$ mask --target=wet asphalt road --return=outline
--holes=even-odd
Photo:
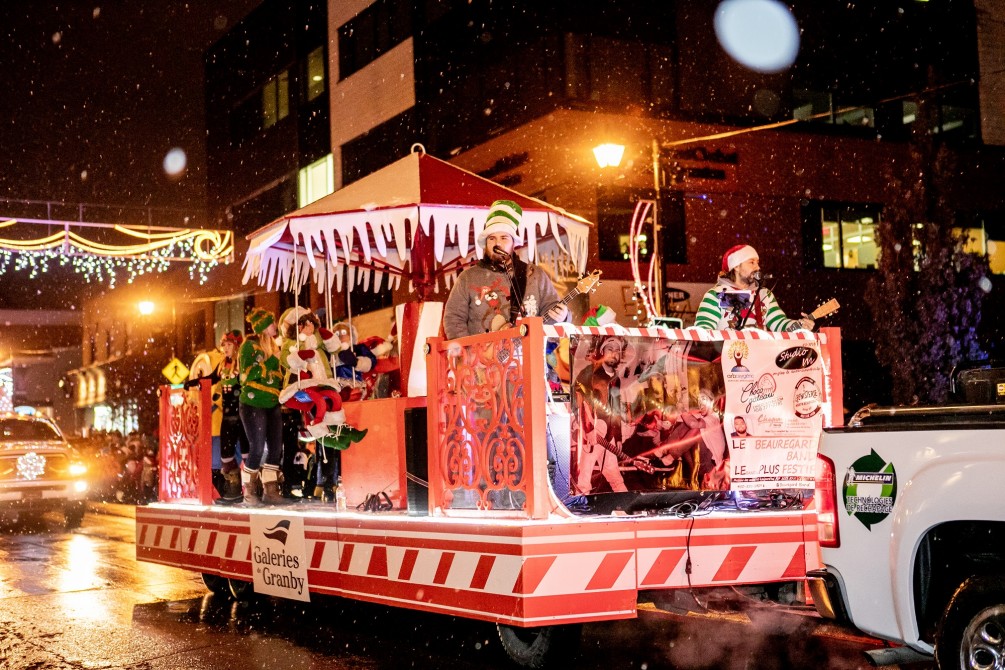
[[[392,668],[511,669],[491,624],[327,598],[306,605],[268,598],[245,606],[224,597],[208,595],[198,574],[135,561],[133,519],[127,516],[89,513],[81,529],[68,534],[56,518],[0,526],[0,668],[42,670],[121,668],[141,670],[309,670],[315,668]],[[585,625],[582,652],[565,667],[610,670],[614,668],[732,670],[806,669],[855,670],[871,668],[860,652],[876,644],[860,635],[823,624],[816,617],[769,610],[743,617],[680,616],[657,610],[641,612],[638,620]]]

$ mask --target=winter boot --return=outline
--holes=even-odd
[[[242,490],[241,473],[239,468],[233,460],[224,463],[221,472],[224,481],[222,489],[222,495],[213,502],[219,505],[229,505],[236,504],[242,501],[243,497]]]
[[[241,472],[241,479],[243,486],[243,494],[244,504],[250,506],[258,506],[262,505],[262,493],[261,470],[252,471],[242,467]]]
[[[264,465],[261,472],[261,480],[263,489],[262,502],[267,505],[280,505],[286,502],[281,493],[281,487],[278,478],[279,471],[277,466]]]

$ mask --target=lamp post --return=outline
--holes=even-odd
[[[653,282],[657,288],[653,297],[653,306],[657,317],[663,315],[662,305],[664,293],[662,259],[660,253],[659,239],[660,229],[659,217],[661,190],[660,146],[657,140],[653,139],[651,143],[654,192],[654,199],[652,203],[653,221],[652,244]],[[605,143],[594,148],[593,152],[600,168],[616,167],[620,165],[625,149],[624,145]]]

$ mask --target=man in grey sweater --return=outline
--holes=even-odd
[[[524,316],[543,316],[546,323],[567,321],[569,314],[568,309],[560,301],[549,276],[537,266],[527,264],[514,255],[513,251],[519,240],[518,233],[523,209],[514,201],[498,200],[490,208],[485,226],[477,241],[484,249],[483,257],[479,262],[461,273],[451,291],[444,310],[444,330],[448,339],[495,331],[513,324],[517,318]]]

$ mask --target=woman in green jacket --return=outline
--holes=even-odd
[[[242,482],[244,489],[244,503],[251,505],[283,503],[278,477],[283,451],[281,410],[278,399],[283,383],[283,374],[280,368],[279,349],[276,344],[277,327],[273,314],[261,308],[256,308],[246,317],[255,334],[247,337],[241,347],[238,356],[241,386],[239,413],[249,442],[249,451],[242,467]]]

